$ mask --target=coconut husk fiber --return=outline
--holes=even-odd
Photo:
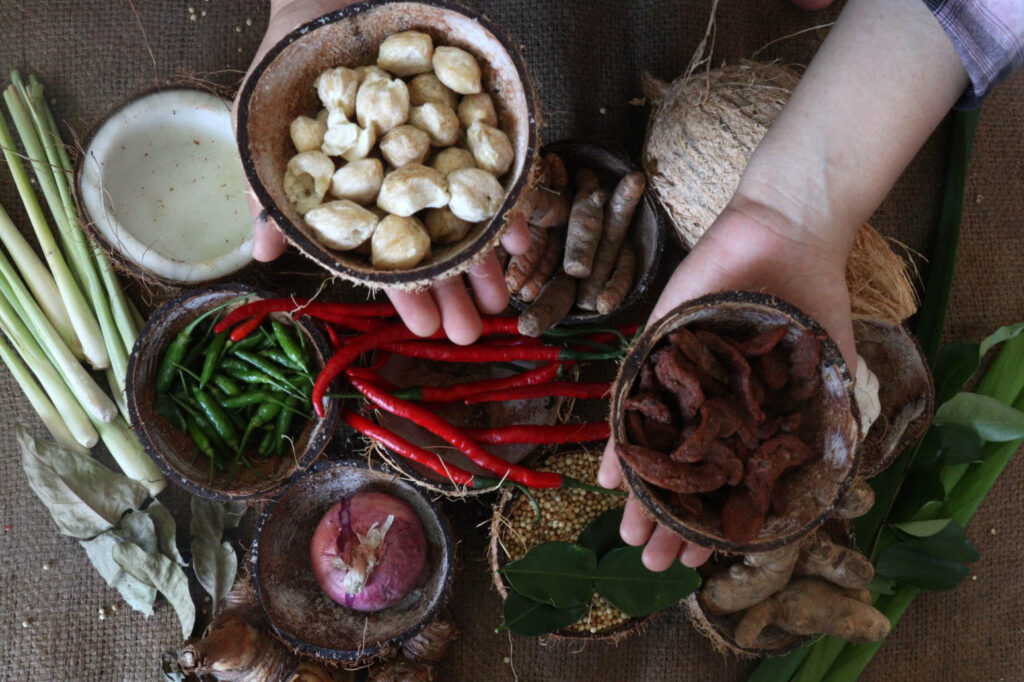
[[[0,368],[0,552],[0,635],[4,641],[0,680],[149,681],[156,679],[160,651],[178,646],[181,629],[165,601],[148,620],[124,606],[108,610],[119,599],[92,568],[77,542],[61,535],[25,481],[11,427],[16,422],[28,423],[37,437],[44,432],[7,372]],[[160,80],[189,74],[231,86],[249,64],[265,28],[270,3],[247,0],[191,0],[187,3],[116,0],[0,0],[0,66],[38,73],[55,103],[55,114],[83,138],[113,105]],[[474,0],[468,3],[486,12],[518,40],[541,99],[544,139],[589,138],[638,159],[649,110],[629,103],[642,97],[641,74],[647,72],[668,82],[683,72],[706,30],[708,3],[695,0],[595,0],[580,2]],[[1012,462],[966,530],[982,557],[956,590],[919,596],[862,676],[867,681],[1019,680],[1024,660],[1024,588],[1019,549],[1024,543],[1024,457]],[[580,651],[551,650],[531,641],[495,634],[501,600],[491,583],[486,557],[486,526],[491,510],[484,502],[468,501],[445,505],[458,537],[461,566],[449,605],[460,634],[438,668],[438,680],[470,681],[636,679],[735,682],[745,679],[750,664],[719,655],[690,627],[681,608],[664,613],[647,631],[616,646],[588,645]],[[1024,238],[1024,73],[1016,73],[986,100],[972,155],[957,273],[945,341],[977,341],[998,326],[1019,321],[1024,313]],[[932,253],[931,235],[938,217],[949,128],[944,123],[923,148],[871,221],[879,232],[922,254]],[[806,14],[782,0],[723,0],[719,3],[713,66],[749,57],[770,41],[832,21],[838,9]],[[768,46],[757,59],[791,65],[807,64],[828,29],[815,29]],[[160,497],[178,512],[180,547],[188,549],[188,501],[172,487]],[[20,225],[28,226],[9,175],[0,170],[0,201]],[[291,258],[264,273],[309,273],[303,259]],[[667,270],[679,261],[680,251],[669,248],[662,259]],[[339,288],[348,298],[366,300],[366,291]],[[196,21],[189,21],[189,4],[197,10]]]

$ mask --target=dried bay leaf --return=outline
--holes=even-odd
[[[230,589],[236,576],[238,563],[237,556],[231,544],[222,540],[223,531],[237,526],[246,509],[246,504],[237,502],[224,504],[194,496],[191,501],[192,520],[190,528],[192,537],[191,546],[194,571],[199,582],[212,598],[214,610]]]
[[[126,572],[114,561],[112,551],[114,545],[124,541],[109,531],[89,541],[79,541],[93,565],[108,585],[115,588],[130,607],[148,617],[153,614],[153,605],[158,592],[154,587],[143,582]]]
[[[170,511],[158,501],[154,501],[145,510],[154,523],[159,550],[163,555],[183,566],[187,564],[177,548],[176,539],[176,523]]]
[[[138,509],[148,496],[148,491],[142,484],[107,469],[90,457],[70,451],[54,443],[35,440],[23,425],[17,425],[15,429],[22,455],[22,462],[29,484],[50,513],[62,533],[81,539],[92,538],[116,526],[125,511]]]
[[[142,549],[148,554],[155,554],[159,552],[159,547],[154,523],[146,512],[138,511],[133,511],[123,517],[117,528],[113,533],[124,541],[133,543]]]
[[[195,623],[196,609],[189,592],[188,580],[182,568],[173,561],[160,554],[149,554],[137,545],[127,542],[121,542],[112,546],[112,555],[115,562],[128,573],[139,580],[153,585],[168,601],[174,609],[181,623],[183,638],[189,638]]]

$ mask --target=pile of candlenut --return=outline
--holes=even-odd
[[[482,90],[480,65],[470,53],[456,47],[434,46],[430,35],[410,30],[389,36],[380,46],[376,66],[330,68],[319,75],[314,83],[324,108],[315,118],[300,116],[290,123],[290,136],[298,153],[289,160],[284,179],[285,194],[326,248],[369,254],[374,269],[397,270],[414,267],[430,253],[432,243],[448,245],[463,239],[473,224],[494,217],[505,194],[499,179],[514,163],[514,152],[509,138],[500,128],[491,96]]]

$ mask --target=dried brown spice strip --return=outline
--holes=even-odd
[[[736,485],[742,480],[744,473],[744,463],[733,451],[728,444],[721,440],[714,440],[705,451],[705,461],[708,465],[718,467],[726,474],[726,485]]]
[[[706,464],[680,464],[671,460],[663,454],[653,450],[639,446],[620,443],[616,443],[616,452],[641,478],[656,486],[672,491],[687,494],[713,491],[723,486],[726,480],[726,473],[719,467]]]
[[[751,456],[747,462],[743,484],[750,494],[750,499],[758,510],[765,512],[770,508],[772,490],[778,478],[789,469],[803,464],[816,458],[818,454],[797,437],[791,434],[780,434],[764,442]]]
[[[684,365],[685,362],[677,349],[673,346],[667,346],[656,353],[654,357],[655,362],[654,373],[660,383],[677,398],[680,409],[680,415],[684,421],[690,421],[696,416],[705,399],[701,385],[695,374]]]
[[[658,389],[651,360],[644,362],[640,369],[637,385],[637,391],[642,392],[651,392]]]
[[[673,422],[671,411],[658,395],[652,392],[640,392],[626,399],[624,403],[624,408],[628,411],[635,411],[640,413],[649,419],[665,424],[670,424]]]
[[[731,339],[730,341],[735,348],[744,355],[750,357],[763,355],[775,348],[785,335],[787,329],[786,324],[754,335],[748,339],[744,340]]]
[[[673,493],[670,499],[670,503],[674,506],[682,509],[689,514],[693,516],[700,516],[704,510],[704,505],[702,499],[697,494],[689,494]]]
[[[681,327],[669,335],[670,341],[683,352],[686,358],[711,379],[723,385],[729,385],[729,375],[726,369],[713,355],[704,343],[692,332],[688,329]]]
[[[643,447],[650,447],[644,427],[643,418],[639,412],[629,411],[625,417],[625,423],[627,435],[632,442]]]
[[[734,542],[749,542],[755,538],[763,525],[765,520],[765,512],[757,510],[747,490],[741,486],[732,489],[725,503],[722,516],[723,530],[725,537]]]
[[[757,358],[757,361],[761,376],[767,386],[773,390],[780,390],[788,383],[789,377],[789,372],[788,361],[784,351],[779,345],[767,353]]]
[[[801,330],[797,335],[790,353],[790,368],[791,382],[790,395],[794,403],[798,403],[811,397],[815,392],[819,384],[818,367],[820,358],[821,342],[816,336],[807,331]]]
[[[643,422],[643,429],[648,442],[648,446],[655,450],[662,452],[669,452],[675,448],[680,439],[680,433],[673,425],[665,424],[646,418]]]
[[[735,433],[741,423],[741,417],[723,398],[711,398],[706,401],[700,410],[701,419],[692,436],[683,441],[672,453],[671,457],[676,461],[683,462],[696,462],[704,459],[706,451],[710,444],[719,438],[727,438]]]
[[[732,345],[716,334],[703,330],[696,330],[696,336],[731,369],[731,384],[742,398],[746,409],[755,422],[759,423],[763,421],[765,417],[764,413],[753,395],[750,382],[751,370],[749,363]]]

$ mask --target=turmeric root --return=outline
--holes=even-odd
[[[527,219],[530,225],[547,228],[566,224],[569,216],[570,207],[566,196],[547,187],[538,185],[531,190],[527,202]]]
[[[603,208],[607,195],[602,189],[598,188],[590,191],[580,191],[576,196],[569,216],[566,247],[563,259],[563,269],[570,275],[577,278],[586,278],[591,272],[597,246],[601,238],[603,227]]]
[[[576,303],[587,311],[596,309],[597,299],[611,274],[638,203],[642,196],[646,184],[645,175],[637,170],[622,177],[605,206],[603,235],[596,254],[590,275],[581,284]]]
[[[824,531],[820,529],[802,544],[794,571],[796,575],[819,576],[839,586],[852,589],[865,588],[874,576],[874,570],[870,561],[856,550],[833,543]]]
[[[553,153],[549,153],[543,157],[545,173],[545,185],[550,189],[560,194],[565,192],[568,188],[568,174],[564,162],[561,157]]]
[[[576,178],[576,188],[577,194],[584,193],[589,193],[598,189],[600,185],[598,178],[594,171],[588,168],[582,168],[577,171]]]
[[[562,320],[569,312],[575,299],[576,287],[576,280],[571,277],[564,272],[560,272],[545,284],[537,297],[532,303],[520,316],[518,320],[518,330],[520,334],[533,337],[538,337],[550,328]]]
[[[746,609],[767,599],[784,588],[790,579],[797,559],[798,549],[796,543],[771,551],[745,555],[742,562],[734,564],[727,570],[713,575],[705,580],[700,592],[699,598],[707,611],[714,615],[732,613]]]
[[[849,590],[815,578],[802,578],[791,581],[786,588],[774,596],[751,607],[743,616],[736,628],[733,639],[743,648],[757,648],[762,631],[769,626],[773,625],[787,632],[798,635],[810,635],[822,633],[858,643],[879,641],[889,633],[891,626],[888,619],[870,605],[870,594],[865,590]]]
[[[620,248],[614,272],[601,293],[597,298],[596,307],[598,312],[602,314],[608,314],[617,308],[626,297],[632,288],[634,274],[636,263],[636,256],[631,244],[623,243]]]
[[[533,272],[545,248],[548,238],[548,230],[529,225],[529,230],[531,238],[530,245],[525,253],[515,255],[510,258],[505,275],[506,285],[511,293],[517,293]]]
[[[842,519],[850,519],[862,516],[868,512],[874,504],[875,498],[874,491],[864,478],[855,478],[847,490],[840,499],[834,511],[835,516]]]
[[[531,302],[538,296],[542,288],[550,278],[557,267],[562,255],[565,241],[565,228],[556,228],[549,236],[544,250],[539,259],[533,272],[519,290],[518,295],[520,299],[526,302]]]

